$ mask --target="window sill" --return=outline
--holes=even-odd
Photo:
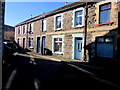
[[[31,49],[33,49],[33,47],[28,47]]]
[[[53,53],[63,55],[63,52],[55,52]]]
[[[83,28],[84,26],[85,25],[80,25],[78,26],[73,26],[74,29],[79,28]]]
[[[33,34],[33,32],[29,32],[29,34]]]
[[[46,31],[41,31],[44,32],[48,32]]]
[[[63,29],[62,28],[59,28],[55,29],[55,31],[59,31]]]
[[[97,25],[106,25],[114,23],[112,22],[108,22],[104,23],[100,23]]]

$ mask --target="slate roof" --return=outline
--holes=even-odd
[[[77,7],[81,5],[85,4],[85,2],[75,2],[71,4],[69,4],[64,6],[49,12],[45,13],[42,14],[29,19],[22,22],[16,25],[17,26],[27,23],[33,22],[33,21],[45,18],[49,16],[51,16],[55,14],[69,10]]]

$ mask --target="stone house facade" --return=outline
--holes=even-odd
[[[103,1],[99,2],[87,2],[89,3],[81,2],[76,2],[62,7],[44,14],[34,17],[19,24],[15,26],[15,39],[23,48],[27,48],[34,52],[39,53],[45,53],[44,49],[46,49],[52,52],[52,56],[53,55],[65,58],[83,61],[88,61],[92,58],[100,57],[109,58],[114,59],[112,60],[117,60],[117,56],[118,28],[118,16],[119,4],[115,2],[109,1]]]

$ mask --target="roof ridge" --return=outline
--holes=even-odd
[[[55,12],[57,12],[61,10],[66,9],[72,6],[78,5],[79,4],[84,2],[76,1],[78,2],[76,2],[66,5],[63,6],[54,10],[52,10],[48,12],[35,16],[32,18],[30,18],[14,26],[18,26],[25,23],[30,21],[34,19],[38,19],[36,18],[40,19],[41,16],[41,18],[44,17],[45,17],[45,15],[51,14]]]

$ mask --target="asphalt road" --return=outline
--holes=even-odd
[[[12,62],[12,68],[7,70],[4,70],[3,73],[3,90],[5,90],[7,87],[7,90],[48,90],[67,89],[67,90],[70,89],[76,90],[77,89],[116,89],[116,87],[112,86],[112,85],[101,80],[95,77],[88,73],[86,73],[85,74],[84,69],[78,70],[63,62],[59,62],[48,60],[32,58],[33,57],[16,56]]]

